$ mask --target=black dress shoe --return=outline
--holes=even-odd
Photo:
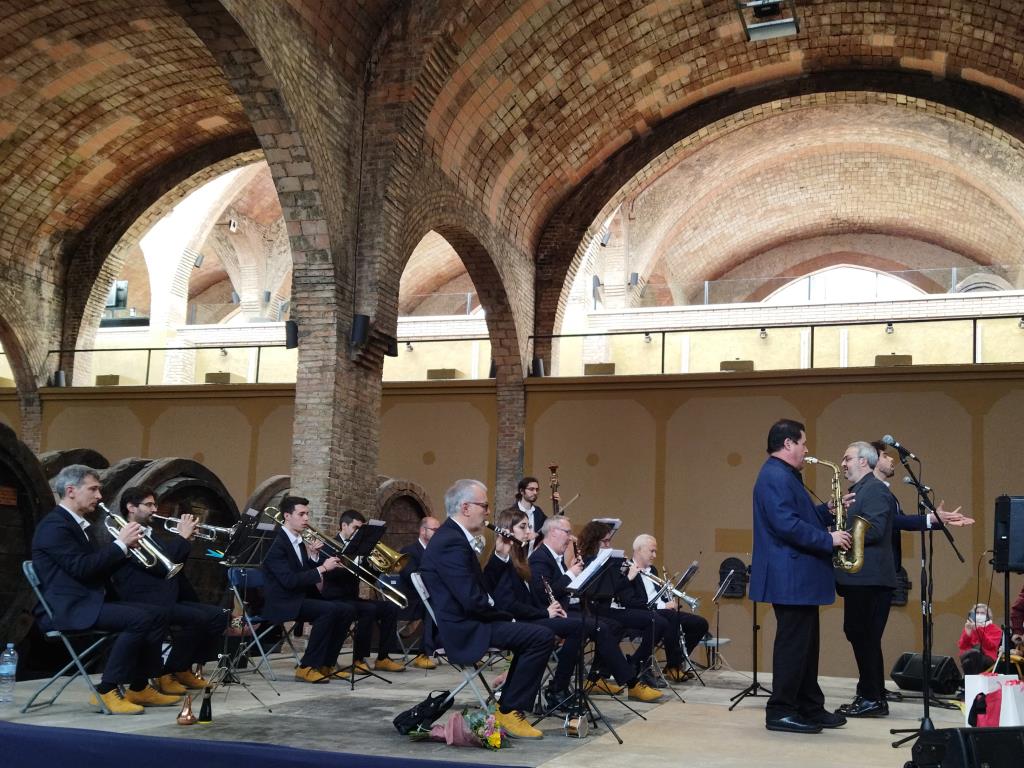
[[[807,720],[797,715],[791,715],[783,717],[766,719],[766,727],[768,730],[798,733],[818,733],[822,731],[822,725]]]
[[[557,712],[564,712],[571,703],[570,694],[569,689],[555,689],[548,687],[544,689],[544,700],[546,705],[549,710]]]
[[[884,701],[875,701],[862,698],[859,702],[855,702],[841,713],[847,717],[861,718],[878,717],[886,717],[889,713],[888,704]]]
[[[813,715],[803,716],[803,719],[819,725],[823,728],[836,728],[841,727],[846,724],[847,718],[840,712],[832,713],[824,710],[819,713]]]
[[[842,704],[837,709],[837,713],[845,714],[850,708],[857,708],[861,706],[865,700],[862,696],[856,695],[852,703]]]

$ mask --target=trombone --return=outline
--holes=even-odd
[[[194,537],[201,540],[214,541],[219,537],[231,538],[237,529],[237,525],[230,527],[220,527],[207,524],[196,523]],[[177,525],[181,522],[181,518],[170,517],[153,514],[152,519],[164,521],[164,529],[172,533],[178,533]]]
[[[379,577],[384,573],[388,573],[400,566],[406,556],[401,555],[385,545],[378,543],[368,558],[372,565],[378,569],[377,573],[358,563],[357,559],[344,555],[344,546],[339,546],[339,542],[323,534],[312,526],[308,526],[299,534],[305,543],[310,544],[320,541],[323,545],[320,551],[328,557],[337,557],[345,569],[361,581],[379,592],[383,598],[403,609],[408,607],[408,600],[402,592]],[[283,525],[283,515],[277,507],[266,507],[263,512],[279,524]]]
[[[173,563],[159,548],[155,543],[149,540],[148,536],[143,536],[139,541],[139,548],[128,548],[128,553],[133,557],[146,569],[154,568],[158,563],[167,570],[166,579],[171,579],[182,569],[183,564]],[[100,501],[97,505],[106,516],[104,523],[106,528],[115,539],[129,523],[123,517],[111,511]]]

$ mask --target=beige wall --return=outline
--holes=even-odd
[[[954,534],[967,563],[960,564],[943,538],[935,538],[936,652],[953,655],[963,616],[975,599],[977,562],[991,545],[993,499],[1000,493],[1024,494],[1024,469],[1018,444],[1024,429],[1024,365],[965,368],[821,370],[799,373],[711,374],[700,376],[528,380],[525,470],[547,482],[547,465],[558,463],[563,500],[582,494],[569,513],[576,524],[597,516],[618,516],[625,521],[617,543],[628,548],[637,532],[651,531],[659,538],[661,563],[676,571],[698,557],[703,567],[688,592],[703,599],[702,613],[714,624],[714,609],[709,602],[722,558],[735,555],[749,563],[751,486],[764,457],[764,440],[771,421],[786,415],[806,422],[814,454],[835,461],[850,440],[893,434],[926,459],[924,479],[951,505],[962,504],[980,523]],[[289,473],[293,388],[270,386],[43,390],[44,412],[43,449],[91,447],[115,461],[126,456],[183,456],[198,459],[218,474],[241,505],[258,482],[272,474]],[[493,486],[497,421],[493,382],[385,384],[381,418],[380,474],[408,479],[425,487],[437,515],[442,515],[443,491],[458,477],[478,477]],[[721,634],[734,640],[725,656],[736,668],[750,668],[750,601],[729,600],[721,606]],[[853,657],[841,631],[841,608],[835,605],[823,611],[823,673],[845,675],[854,669]],[[914,595],[907,607],[894,609],[885,638],[886,664],[920,644],[920,613]],[[768,669],[775,622],[766,606],[761,612],[761,666]],[[904,563],[917,589],[919,547],[917,535],[904,534]],[[18,427],[17,401],[12,394],[0,397],[0,418]],[[805,473],[809,486],[825,497],[830,477],[812,468]],[[900,482],[895,489],[908,512],[914,500]],[[994,605],[1002,605],[1002,577],[998,575],[992,588]],[[983,561],[981,595],[988,593],[989,573]],[[1020,589],[1021,577],[1013,576],[1012,591]]]

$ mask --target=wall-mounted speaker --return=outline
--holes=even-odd
[[[354,314],[350,334],[350,339],[352,346],[364,346],[368,340],[370,319],[369,316],[362,314]]]
[[[285,321],[285,336],[286,338],[285,345],[287,349],[293,349],[297,348],[299,344],[298,329],[297,321],[292,320]]]

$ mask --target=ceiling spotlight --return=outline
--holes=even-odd
[[[801,30],[794,0],[734,0],[737,13],[748,41],[754,42],[795,35]],[[789,11],[787,16],[783,11]]]
[[[408,352],[412,352],[414,348],[412,342],[407,340],[406,345],[406,351]]]
[[[768,335],[766,328],[762,327],[760,330],[759,335],[761,339],[765,339],[769,336]]]
[[[651,335],[649,332],[645,332],[644,335],[644,343],[650,344],[652,340]]]
[[[888,322],[886,325],[885,329],[885,333],[888,334],[893,334],[894,332],[894,326],[892,322]]]

